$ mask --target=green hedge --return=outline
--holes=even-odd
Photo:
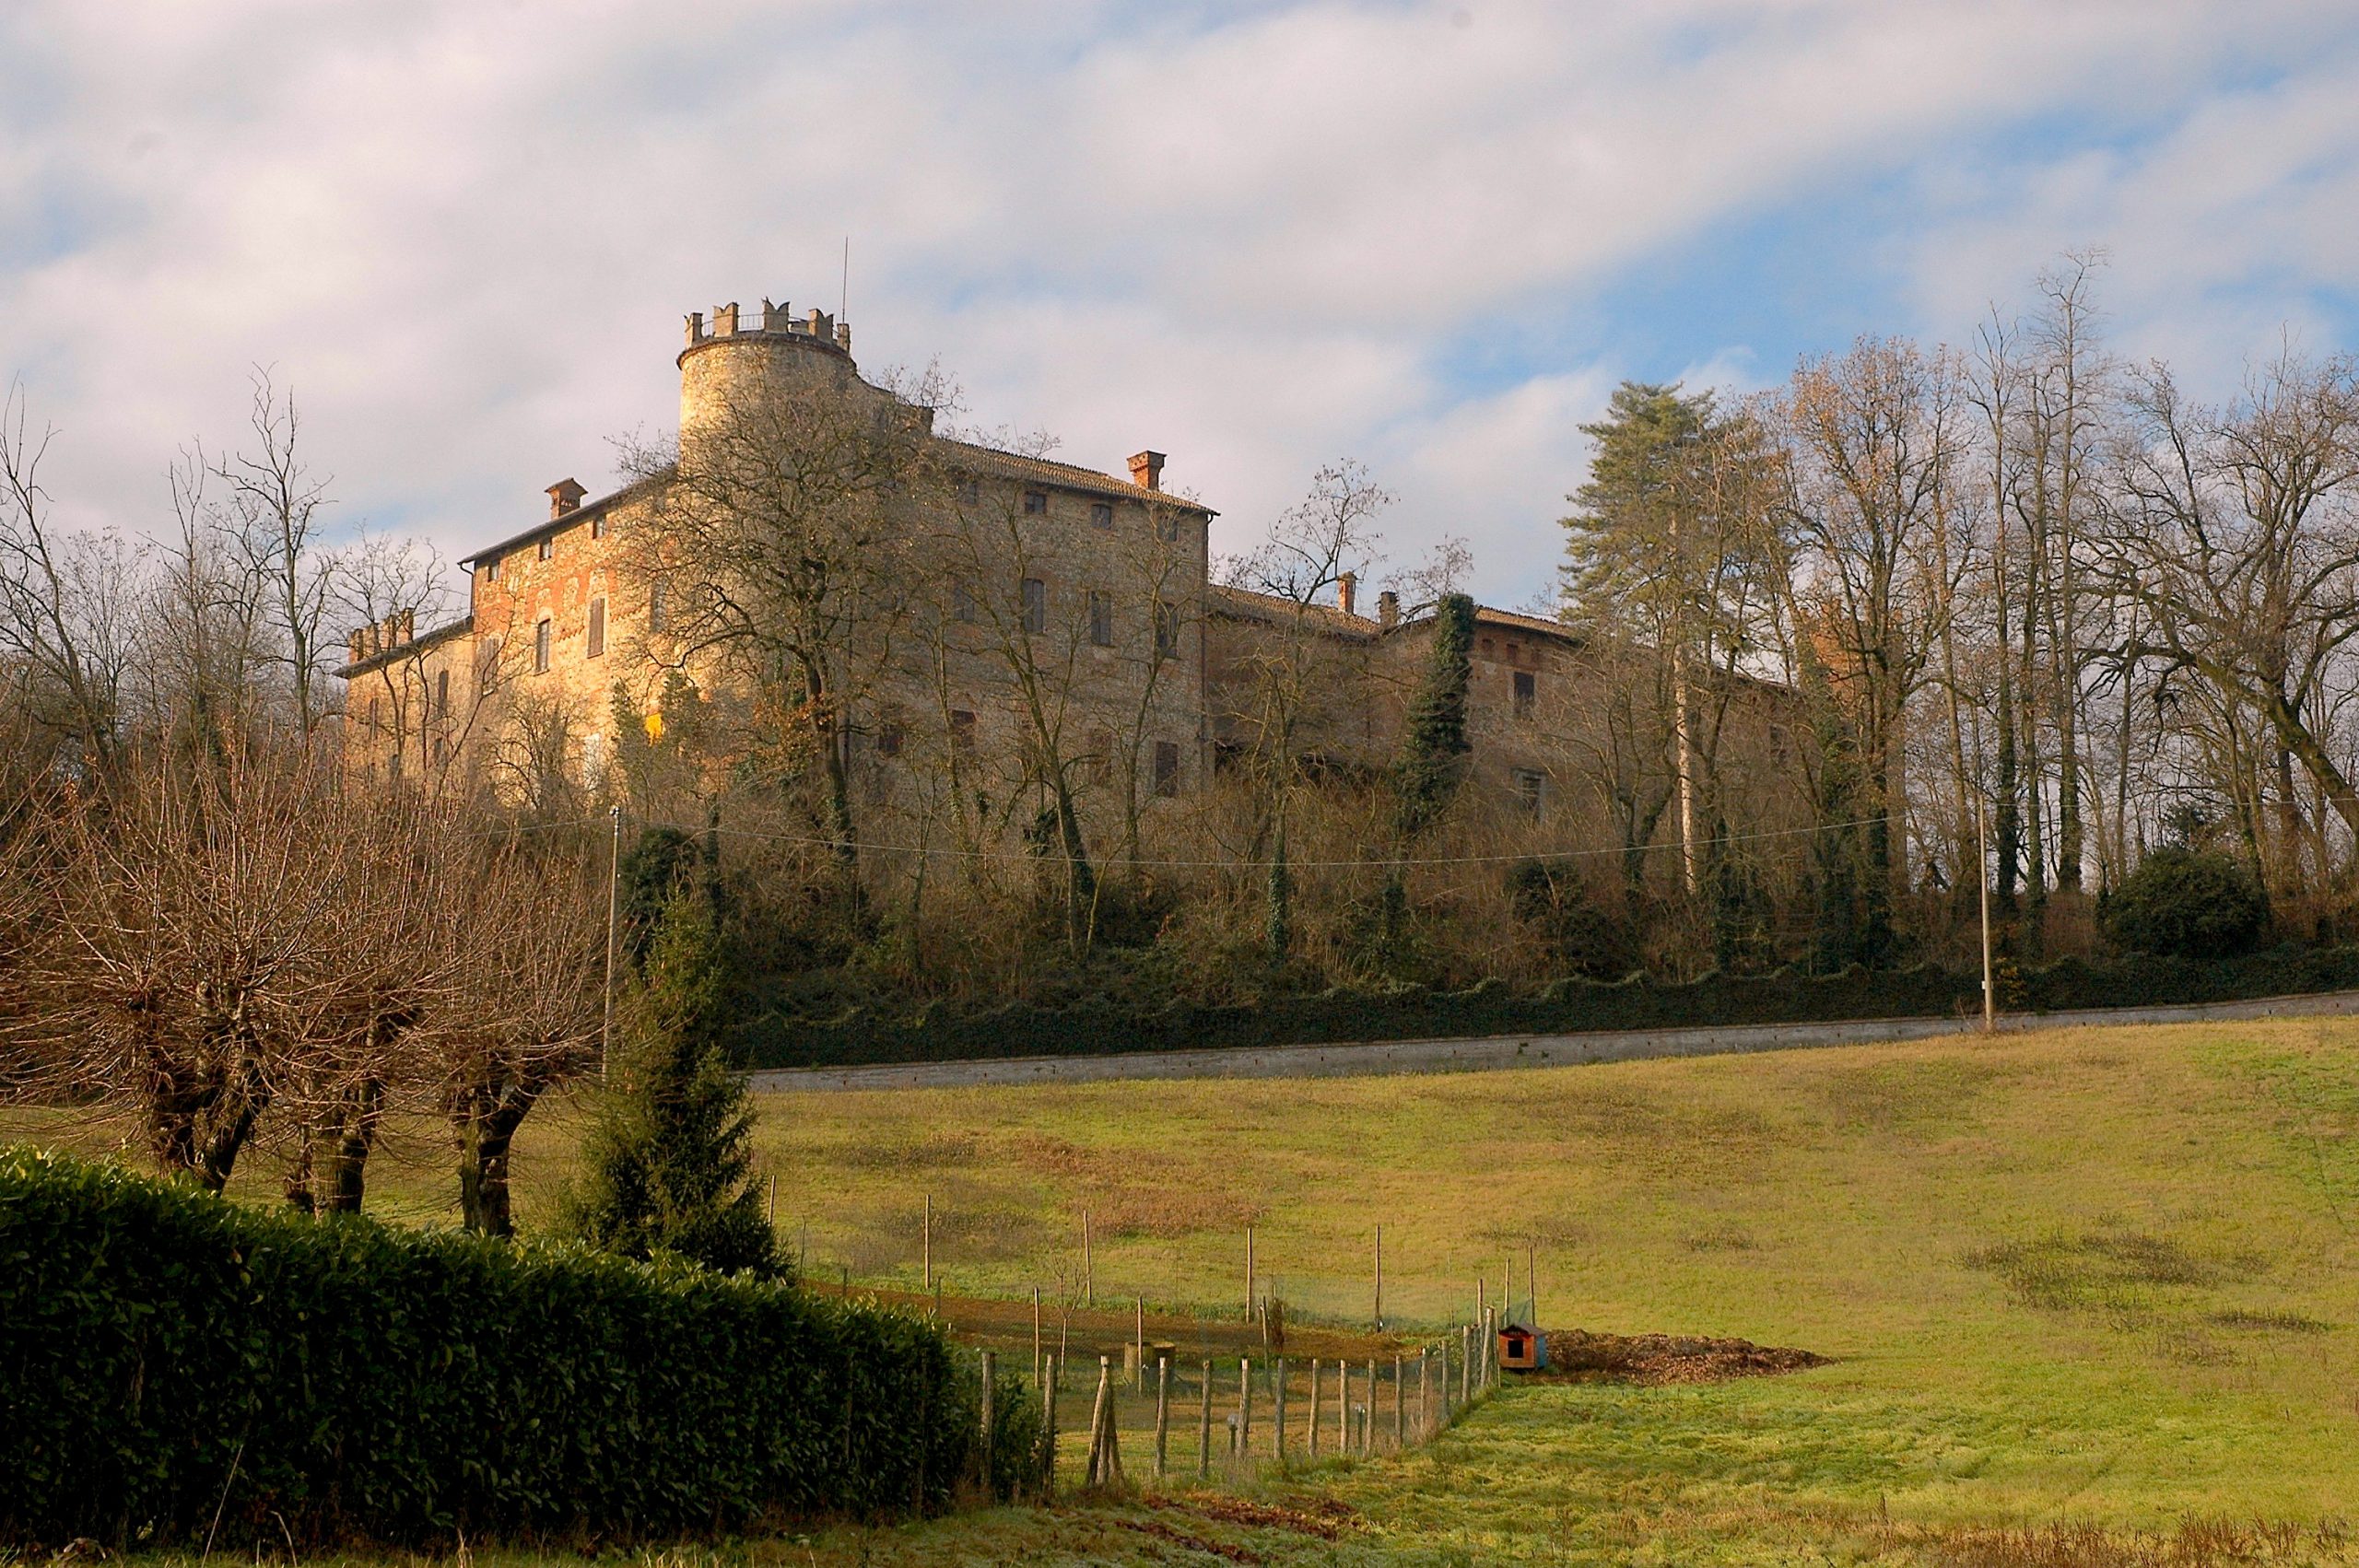
[[[219,1540],[364,1539],[409,1543],[519,1535],[577,1539],[718,1530],[823,1515],[880,1515],[943,1506],[973,1475],[980,1379],[935,1328],[913,1317],[688,1268],[640,1265],[586,1251],[282,1214],[20,1147],[0,1151],[0,1543],[54,1545],[82,1535],[127,1545],[203,1543],[219,1518]],[[1037,1439],[1038,1415],[1012,1383],[1001,1390],[993,1491],[1007,1493]]]
[[[1567,978],[1532,992],[1492,981],[1461,992],[1335,990],[1221,1007],[1178,1001],[1153,1010],[1090,1000],[1059,1008],[1016,1002],[984,1008],[940,1003],[899,1016],[860,1007],[821,1022],[774,1015],[756,1021],[741,1036],[750,1067],[835,1066],[1402,1039],[1954,1015],[1979,1008],[1979,977],[1931,967],[1882,971],[1856,968],[1816,977],[1788,970],[1755,976],[1708,975],[1689,983],[1662,985],[1639,975],[1615,983]],[[2135,954],[2099,965],[2070,960],[2023,974],[2001,1001],[2012,1011],[2039,1012],[2221,1000],[2359,988],[2359,948],[2282,949],[2210,963]]]

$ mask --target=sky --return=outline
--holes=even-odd
[[[617,439],[675,424],[682,315],[734,300],[843,310],[864,372],[939,365],[961,388],[964,426],[1049,433],[1061,459],[1117,473],[1143,447],[1170,454],[1165,481],[1216,508],[1215,549],[1244,549],[1335,459],[1357,460],[1397,498],[1381,520],[1390,568],[1405,570],[1445,535],[1469,543],[1480,597],[1522,606],[1548,594],[1591,421],[1624,378],[1752,390],[1867,333],[1961,343],[2069,251],[2102,250],[2102,322],[2116,354],[2167,360],[2199,394],[2224,398],[2287,337],[2315,355],[2359,347],[2359,5],[2350,0],[1556,0],[1375,4],[526,0],[11,0],[0,8],[0,375],[55,437],[43,472],[60,523],[140,534],[167,527],[175,452],[236,446],[256,366],[297,396],[310,460],[332,479],[334,525],[425,539],[450,559],[533,524],[558,478],[612,488]]]

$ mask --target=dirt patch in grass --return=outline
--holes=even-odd
[[[1772,1375],[1828,1364],[1830,1359],[1802,1349],[1763,1346],[1743,1340],[1652,1334],[1627,1336],[1574,1329],[1547,1331],[1548,1371],[1538,1374],[1509,1374],[1514,1380],[1537,1382],[1622,1383],[1647,1386],[1709,1383],[1751,1376]]]
[[[1220,1542],[1182,1531],[1159,1519],[1150,1518],[1142,1520],[1120,1519],[1113,1521],[1121,1527],[1146,1535],[1186,1550],[1213,1556],[1241,1564],[1261,1564],[1266,1560],[1248,1548]]]
[[[1357,1512],[1337,1499],[1312,1499],[1298,1506],[1278,1506],[1235,1497],[1198,1493],[1180,1498],[1150,1500],[1149,1506],[1185,1511],[1206,1518],[1243,1527],[1284,1530],[1332,1541],[1358,1524]]]

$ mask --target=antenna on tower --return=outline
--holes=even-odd
[[[849,242],[848,234],[843,240],[842,277],[839,291],[839,306],[837,318],[839,322],[848,320]]]

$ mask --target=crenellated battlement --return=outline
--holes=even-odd
[[[838,322],[828,313],[812,308],[803,319],[795,319],[789,305],[763,298],[757,316],[748,318],[736,301],[712,308],[709,322],[705,312],[688,312],[684,319],[686,342],[684,353],[710,344],[757,337],[785,337],[850,355],[851,331],[848,322]]]

